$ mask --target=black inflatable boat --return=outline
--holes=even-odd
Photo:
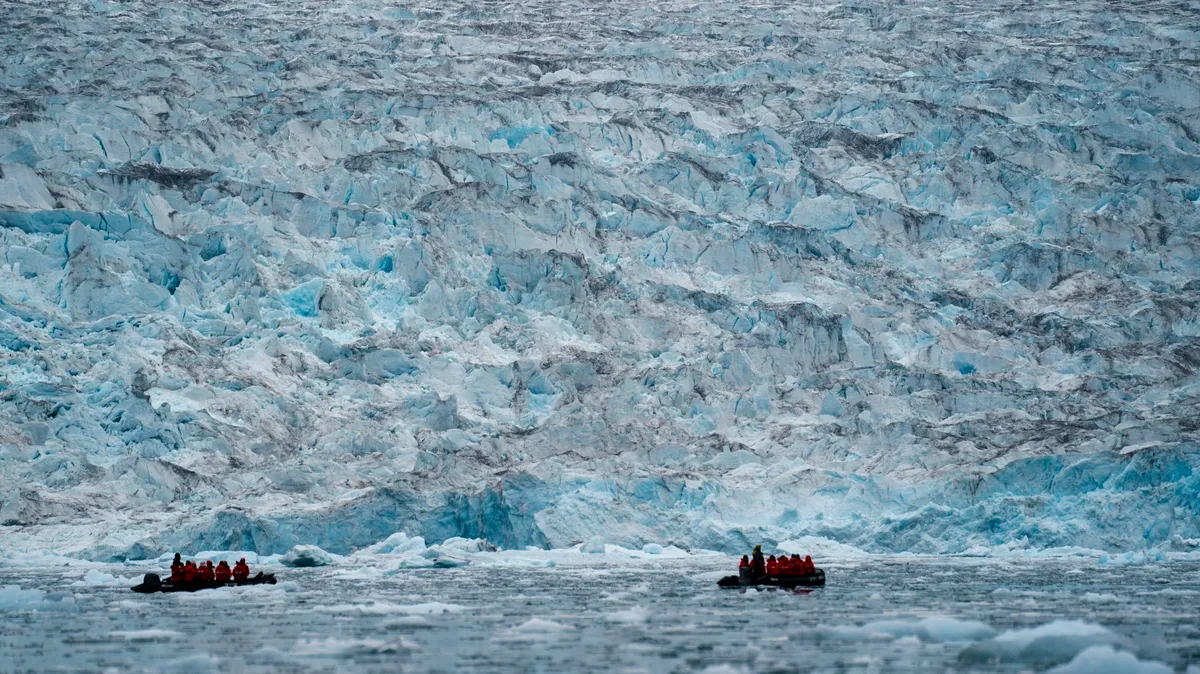
[[[760,586],[778,587],[788,589],[800,587],[821,587],[825,585],[825,574],[823,570],[817,569],[812,573],[801,575],[777,576],[761,576],[754,578],[747,577],[743,578],[736,575],[723,577],[718,581],[718,585],[723,588],[751,587]]]
[[[196,581],[188,583],[173,583],[168,580],[163,582],[158,575],[153,573],[146,574],[142,583],[130,589],[135,592],[146,593],[169,592],[193,592],[208,589],[214,589],[222,587],[235,587],[265,584],[276,584],[275,574],[265,574],[261,572],[254,577],[241,581],[220,582],[216,581]]]

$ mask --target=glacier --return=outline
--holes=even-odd
[[[167,551],[242,550],[273,556],[307,544],[343,556],[403,533],[432,542],[479,538],[506,549],[617,545],[741,551],[753,543],[819,539],[869,552],[1000,554],[1076,549],[1193,554],[1200,545],[1200,82],[1200,7],[1184,2],[775,2],[446,2],[49,0],[5,3],[0,60],[0,557],[52,553],[103,561],[155,558]]]

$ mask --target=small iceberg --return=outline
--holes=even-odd
[[[279,562],[285,566],[296,568],[316,567],[334,564],[334,557],[316,545],[296,545],[288,552],[279,558]]]

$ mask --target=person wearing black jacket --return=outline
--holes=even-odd
[[[766,569],[764,557],[761,549],[761,545],[757,545],[754,549],[751,562],[751,572],[753,577],[758,577],[766,575]]]

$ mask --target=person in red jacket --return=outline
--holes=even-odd
[[[740,561],[738,571],[739,577],[744,578],[749,578],[751,575],[751,566],[749,556],[743,555]]]
[[[777,559],[774,555],[770,555],[768,558],[766,567],[768,576],[777,576],[779,573],[779,567]]]
[[[245,558],[241,558],[234,567],[232,572],[232,576],[234,580],[239,582],[247,580],[250,572],[247,564]]]
[[[182,571],[182,582],[187,583],[195,582],[197,578],[198,569],[193,561],[190,560],[186,562]]]
[[[183,575],[184,565],[181,559],[181,555],[176,553],[170,567],[171,569],[170,582],[175,583],[183,582]]]
[[[806,575],[805,567],[798,554],[792,554],[789,562],[793,575]]]
[[[810,556],[806,554],[804,561],[805,574],[806,573],[810,574],[815,572],[815,566]]]
[[[214,579],[214,569],[211,560],[199,566],[198,573],[198,580],[205,582],[212,582]]]
[[[214,574],[214,579],[220,583],[225,583],[229,582],[232,576],[232,572],[226,560],[221,560],[216,567]]]
[[[780,576],[789,577],[796,575],[797,571],[792,562],[787,555],[780,555],[779,560]]]

